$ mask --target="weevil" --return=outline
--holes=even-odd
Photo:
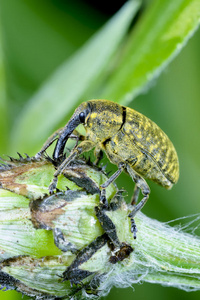
[[[132,221],[132,231],[135,231],[134,215],[142,208],[149,198],[150,191],[149,187],[144,178],[149,179],[168,189],[178,181],[179,173],[179,164],[176,151],[172,143],[165,133],[152,121],[148,118],[135,110],[128,107],[122,106],[114,102],[106,100],[90,100],[79,105],[65,127],[58,132],[59,136],[53,154],[53,160],[58,161],[59,157],[63,155],[65,145],[70,137],[74,138],[73,133],[79,124],[83,124],[86,132],[85,136],[80,138],[81,142],[75,146],[69,155],[60,165],[54,174],[53,180],[49,188],[51,194],[56,188],[57,182],[57,178],[68,165],[73,160],[81,154],[95,148],[95,154],[98,161],[103,150],[111,162],[118,166],[118,170],[104,183],[100,186],[102,187],[100,201],[106,203],[105,188],[117,178],[123,170],[129,174],[135,183],[135,186],[132,201],[133,209],[129,216]],[[50,146],[55,139],[56,133],[45,144],[37,156],[41,156],[44,151]],[[143,195],[142,200],[136,205],[140,190]]]

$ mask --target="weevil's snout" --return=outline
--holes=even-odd
[[[58,160],[60,156],[62,156],[64,151],[65,145],[68,139],[71,134],[79,124],[85,124],[86,120],[87,117],[90,112],[90,108],[86,101],[84,102],[76,109],[73,115],[69,121],[64,128],[59,138],[58,139],[54,150],[53,157],[54,160]]]

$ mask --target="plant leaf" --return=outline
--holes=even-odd
[[[58,120],[62,120],[72,109],[76,107],[82,95],[91,85],[108,63],[113,54],[117,49],[125,34],[133,18],[139,7],[140,0],[127,2],[117,14],[104,26],[102,30],[91,39],[74,55],[54,73],[52,77],[42,87],[28,103],[18,119],[13,129],[12,140],[12,147],[20,151],[26,149],[29,153],[33,152],[33,146],[37,147],[43,138],[51,133],[58,124]]]
[[[0,116],[0,149],[1,153],[6,153],[7,149],[6,150],[7,143],[6,143],[8,135],[8,119],[6,103],[6,98],[5,93],[6,95],[5,80],[5,72],[3,58],[3,52],[1,42],[0,44]],[[0,42],[1,40],[1,34],[0,36]]]
[[[159,76],[162,71],[181,50],[188,40],[193,34],[198,27],[200,20],[200,0],[178,0],[174,1],[164,0],[155,0],[151,5],[141,19],[137,24],[129,38],[126,48],[120,61],[117,67],[111,75],[109,80],[107,80],[106,86],[99,96],[116,101],[121,103],[126,104],[133,100],[138,94],[145,92],[152,80]]]

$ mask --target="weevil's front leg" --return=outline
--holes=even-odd
[[[95,145],[93,142],[86,140],[82,142],[77,146],[77,147],[73,149],[69,156],[64,160],[58,168],[56,172],[54,173],[54,177],[52,182],[49,187],[49,191],[51,195],[56,188],[57,183],[58,179],[58,177],[63,171],[70,163],[73,160],[78,156],[84,152],[86,152],[92,149]]]
[[[61,133],[63,131],[63,127],[61,128],[60,128],[53,133],[47,140],[44,144],[41,149],[35,156],[36,159],[39,159],[43,154],[51,145],[57,138]]]
[[[125,165],[123,162],[120,162],[118,166],[118,170],[103,184],[101,186],[102,190],[101,188],[100,202],[107,206],[108,205],[106,197],[106,191],[105,189],[113,182],[114,182],[117,177],[123,172]]]
[[[52,144],[60,135],[62,132],[64,128],[65,127],[62,127],[55,131],[47,140],[44,144],[41,149],[35,156],[36,159],[39,159],[44,153]],[[80,135],[78,131],[74,130],[73,134],[70,135],[69,138],[74,139],[76,139],[76,143],[75,148],[78,144],[78,141],[82,141],[84,140],[84,136]]]

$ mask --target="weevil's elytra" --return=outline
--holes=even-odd
[[[54,160],[58,161],[59,157],[63,155],[65,145],[70,136],[80,123],[85,127],[86,135],[78,139],[82,142],[72,150],[70,154],[58,168],[54,175],[53,181],[49,188],[51,193],[55,190],[57,182],[57,178],[74,158],[83,153],[95,148],[95,153],[99,155],[103,149],[110,161],[118,166],[118,171],[111,176],[102,186],[101,198],[101,202],[106,203],[105,194],[105,188],[116,179],[124,169],[132,178],[136,185],[135,186],[134,198],[131,203],[136,205],[140,189],[144,197],[134,208],[130,216],[132,220],[136,212],[142,208],[146,202],[149,196],[150,190],[144,178],[151,180],[166,188],[171,188],[173,184],[177,182],[179,175],[179,165],[176,151],[172,143],[167,136],[155,123],[145,116],[135,110],[107,100],[90,100],[79,105],[71,118],[59,135],[53,155]],[[39,156],[47,149],[52,141],[48,141],[37,155]]]
[[[135,147],[137,147],[143,155],[148,157],[149,159],[153,161],[153,166],[157,165],[160,170],[163,174],[172,184],[177,182],[179,175],[179,171],[178,160],[176,152],[174,147],[172,143],[164,132],[152,121],[143,115],[133,110],[134,109],[127,108],[127,121],[123,127],[124,132],[132,138],[133,138],[133,144],[135,140]],[[135,121],[136,119],[136,124],[140,124],[140,126],[135,126]],[[165,186],[164,182],[161,181],[160,184]],[[143,170],[140,170],[141,175]],[[143,176],[146,176],[145,172]],[[149,177],[151,178],[152,173]]]

